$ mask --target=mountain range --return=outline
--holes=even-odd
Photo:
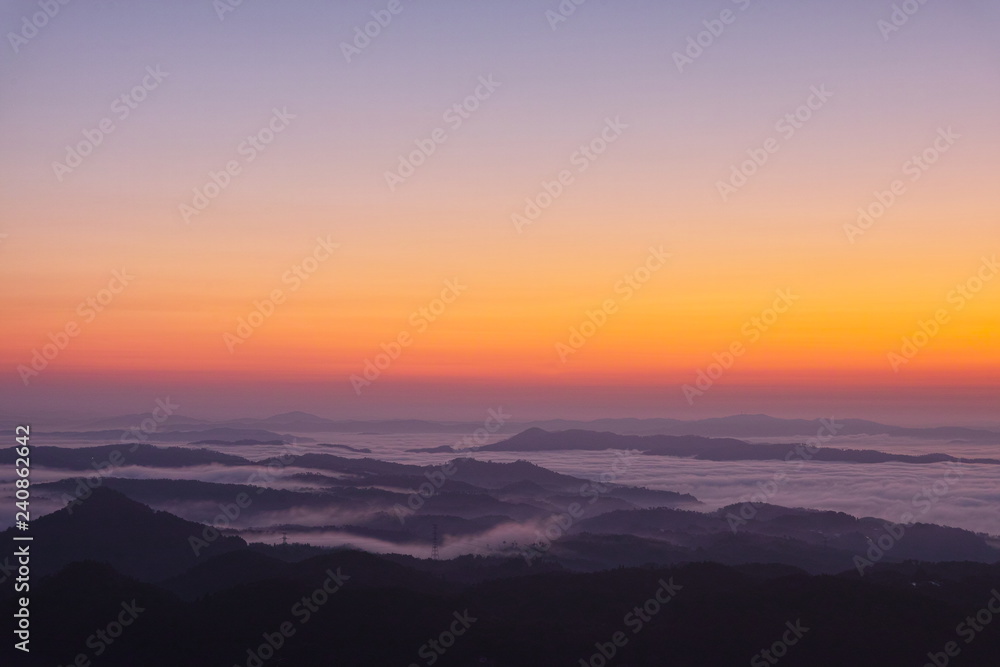
[[[71,513],[64,509],[35,521],[32,591],[33,652],[14,658],[10,642],[2,649],[10,664],[70,665],[82,654],[110,667],[207,667],[215,665],[375,666],[393,664],[425,664],[429,655],[441,666],[543,667],[580,664],[613,649],[617,664],[634,666],[743,664],[794,628],[799,639],[781,664],[818,667],[919,665],[956,638],[956,624],[985,608],[1000,586],[1000,563],[882,561],[861,575],[850,567],[831,575],[811,575],[797,567],[765,561],[731,564],[704,562],[698,557],[672,564],[651,562],[580,572],[550,557],[530,564],[519,558],[468,556],[445,561],[285,545],[249,544],[234,538],[220,538],[217,548],[193,555],[188,540],[205,529],[164,512],[157,512],[110,489],[99,488]],[[598,530],[604,550],[629,551],[630,538],[611,539],[612,531],[662,531],[665,518],[653,509],[628,522],[610,512],[580,530]],[[1000,634],[985,630],[961,648],[964,667],[991,667],[1000,651]],[[773,511],[769,520],[814,518],[828,528],[851,524],[852,518]],[[134,614],[135,622],[95,643],[95,632],[121,616],[123,608]],[[450,630],[467,629],[469,637],[451,635],[446,652],[431,652],[428,641]],[[12,607],[12,589],[4,586],[0,603]],[[785,541],[777,538],[772,554],[782,549]]]
[[[210,421],[174,414],[158,425],[156,433],[161,435],[201,432],[200,436],[189,439],[259,439],[264,440],[289,438],[291,434],[323,433],[422,434],[445,433],[470,435],[483,426],[482,422],[408,419],[385,420],[331,419],[299,411],[265,417]],[[761,414],[744,414],[718,418],[686,420],[660,418],[640,419],[634,418],[583,420],[508,421],[498,427],[496,433],[516,433],[533,427],[551,431],[579,430],[606,431],[624,435],[694,435],[707,437],[761,438],[772,437],[811,437],[825,430],[825,421],[818,419],[783,419]],[[926,427],[899,427],[861,419],[837,419],[837,436],[879,435],[893,437],[926,438],[1000,443],[1000,431],[950,426]],[[131,414],[74,424],[72,430],[51,431],[45,435],[65,437],[96,431],[105,431],[104,440],[138,427],[149,415]],[[209,435],[213,429],[232,429],[226,436]],[[171,441],[180,441],[189,436],[176,435]]]

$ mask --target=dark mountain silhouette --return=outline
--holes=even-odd
[[[590,484],[588,480],[554,472],[527,461],[518,461],[510,463],[490,462],[467,458],[453,460],[454,472],[446,475],[449,484],[459,482],[486,489],[495,489],[517,482],[532,482],[549,491],[578,491],[582,485]],[[260,462],[263,466],[271,463],[340,473],[353,476],[353,483],[357,484],[364,480],[375,480],[388,475],[419,478],[422,483],[427,481],[426,475],[436,473],[448,466],[424,466],[387,462],[369,458],[353,459],[324,454],[305,454],[286,458],[282,461],[269,459]],[[694,497],[675,494],[675,498],[694,502]]]
[[[73,562],[54,575],[40,578],[35,576],[31,584],[31,625],[32,637],[30,653],[13,650],[10,642],[5,642],[0,652],[2,664],[40,666],[84,664],[126,667],[180,665],[198,665],[198,648],[176,638],[192,636],[199,631],[191,616],[192,607],[164,589],[123,575],[109,564],[90,561]],[[109,625],[116,623],[123,613],[130,624],[119,633],[117,627],[111,628],[114,638],[108,633]],[[0,597],[13,601],[12,588],[4,586]],[[81,653],[89,662],[75,662]],[[103,638],[96,634],[103,630]]]
[[[281,440],[257,440],[253,439],[233,440],[223,440],[211,439],[189,443],[195,445],[228,446],[255,446],[260,445],[281,446],[289,443]],[[361,453],[370,454],[371,450],[367,448],[358,448],[346,445],[323,443],[316,446],[345,450],[356,453]]]
[[[195,445],[232,446],[241,447],[251,447],[257,445],[264,445],[281,446],[289,443],[279,440],[254,440],[201,440],[190,444]],[[371,454],[373,451],[365,447],[352,447],[349,445],[332,445],[328,443],[323,443],[316,446],[319,447],[329,447],[332,449],[341,449],[347,452],[354,452],[357,454]]]
[[[457,458],[450,466],[419,466],[322,453],[256,462],[208,449],[165,448],[144,444],[78,448],[34,447],[31,460],[37,471],[91,471],[118,452],[126,465],[177,469],[208,465],[241,485],[179,479],[124,479],[106,475],[86,499],[32,522],[31,588],[33,652],[25,657],[4,646],[4,664],[69,665],[83,652],[96,664],[149,667],[256,664],[247,656],[285,621],[296,630],[261,666],[427,664],[420,650],[466,611],[477,620],[434,664],[515,667],[587,664],[621,630],[629,641],[604,662],[625,667],[745,664],[799,621],[809,629],[780,664],[816,667],[922,665],[957,637],[956,625],[980,611],[1000,588],[1000,556],[995,539],[954,528],[914,523],[862,576],[853,561],[887,536],[887,522],[834,512],[755,504],[754,518],[732,525],[742,506],[699,513],[695,497],[605,483],[590,504],[594,483],[523,461],[500,463]],[[529,429],[504,442],[515,451],[634,450],[647,455],[689,456],[715,460],[767,460],[783,458],[793,445],[755,445],[738,439]],[[465,542],[490,554],[439,560],[274,542],[283,527],[304,539],[332,532],[428,553],[433,534],[447,547]],[[242,532],[252,543],[224,534],[193,549],[191,540],[206,536],[206,523],[243,493],[253,500],[237,520],[259,526]],[[955,666],[993,666],[1000,651],[1000,635],[988,627],[962,648]],[[141,616],[98,657],[88,642],[120,614],[124,604],[143,608]],[[907,457],[830,448],[815,453],[818,460],[922,463],[947,459],[936,455]],[[625,619],[654,596],[665,580],[681,585],[679,592],[634,634]],[[524,551],[576,502],[585,508],[530,560]],[[344,583],[301,623],[293,610],[335,575]],[[55,498],[78,489],[78,479],[32,484],[33,492]],[[777,429],[771,418],[750,415],[726,427]],[[281,488],[261,487],[250,478],[272,463]],[[391,509],[416,499],[420,509],[402,521]],[[304,419],[310,415],[279,414],[275,428]],[[13,608],[13,589],[0,587],[0,606]],[[14,449],[4,449],[0,463],[13,464]],[[414,495],[429,484],[435,488],[430,497]],[[0,535],[10,545],[14,529]]]
[[[201,560],[190,569],[183,573],[166,579],[160,583],[162,587],[184,599],[193,600],[223,590],[263,580],[279,578],[289,575],[293,568],[289,563],[250,549],[242,549]]]
[[[373,452],[368,448],[361,448],[340,444],[321,443],[317,446],[344,450],[357,453],[369,454]]]
[[[363,489],[345,488],[319,493],[278,489],[242,484],[231,484],[186,480],[164,479],[133,479],[109,477],[104,480],[103,486],[117,491],[141,503],[155,505],[182,505],[186,503],[203,506],[204,522],[220,513],[219,504],[232,504],[240,494],[246,494],[252,502],[243,512],[251,513],[290,510],[297,508],[328,508],[341,507],[346,510],[367,507],[369,503],[380,500],[384,503],[402,501],[406,496],[376,489]],[[74,479],[36,485],[39,489],[70,493],[77,487]]]
[[[606,431],[630,435],[697,435],[709,437],[734,437],[738,438],[765,437],[811,437],[827,430],[824,420],[784,419],[761,414],[745,414],[697,420],[654,419],[601,419],[589,421],[565,420],[546,420],[520,424],[520,428],[536,427],[548,430],[575,430]],[[836,419],[838,436],[870,435],[885,435],[897,437],[951,439],[994,442],[1000,444],[1000,432],[962,427],[899,427],[861,419]]]
[[[167,428],[161,427],[151,432],[136,432],[125,429],[110,429],[90,431],[64,431],[38,432],[33,436],[49,439],[91,442],[161,442],[184,443],[202,440],[220,440],[224,441],[245,440],[260,440],[264,441],[277,440],[284,443],[301,442],[315,442],[312,438],[277,433],[261,429],[246,429],[223,427],[204,428],[199,424],[188,429],[182,425]]]
[[[140,616],[99,658],[103,666],[247,665],[248,654],[286,621],[296,630],[272,656],[275,666],[423,664],[417,651],[467,610],[474,623],[436,663],[440,665],[546,666],[587,660],[621,630],[629,640],[616,651],[616,664],[638,666],[741,664],[782,637],[790,622],[808,628],[781,664],[819,667],[917,665],[955,639],[956,623],[984,608],[1000,585],[999,553],[969,531],[916,524],[885,557],[861,576],[852,565],[854,550],[879,537],[884,522],[828,512],[760,505],[757,516],[733,533],[726,518],[732,507],[708,514],[672,508],[616,510],[580,519],[539,558],[530,563],[519,554],[435,560],[290,545],[248,545],[238,538],[220,537],[195,556],[188,541],[205,527],[135,502],[103,486],[79,504],[36,520],[32,526],[32,626],[37,649],[15,664],[69,664],[89,648],[90,636],[116,618],[126,604],[143,608]],[[513,482],[471,496],[494,500],[489,493],[545,493],[551,502],[566,499],[549,489],[567,482],[562,476],[545,475],[529,464],[503,464],[495,469]],[[992,666],[1000,649],[1000,635],[984,630],[972,644],[962,646],[962,665]],[[648,616],[640,633],[633,633],[636,614],[666,583],[679,586],[673,599]],[[302,603],[334,578],[342,585],[301,621]],[[108,480],[106,484],[169,489],[172,480]],[[446,516],[414,516],[422,532],[430,521],[452,531]],[[202,484],[209,498],[224,486],[181,480],[182,484]],[[489,465],[465,470],[469,480],[486,474]],[[5,586],[0,602],[10,608],[14,591]],[[368,533],[383,536],[400,529],[372,527]],[[374,475],[372,463],[360,462],[361,470]],[[925,562],[937,558],[985,562]],[[267,502],[288,502],[283,496],[269,496]]]
[[[215,445],[246,446],[265,445],[280,446],[286,444],[283,440],[262,440],[246,439],[244,440],[203,440],[189,443],[193,445]]]
[[[426,448],[417,448],[407,449],[406,452],[411,453],[457,453],[461,450],[456,449],[450,445],[439,446]]]
[[[387,522],[384,516],[397,504],[405,506],[411,492],[393,492],[379,487],[388,478],[374,478],[366,480],[374,486],[339,486],[321,492],[278,489],[240,484],[224,484],[191,480],[157,479],[129,479],[109,477],[103,480],[103,487],[114,490],[138,502],[182,514],[190,520],[213,524],[222,513],[222,505],[232,506],[242,494],[248,500],[240,511],[236,525],[252,525],[262,516],[264,521],[272,514],[289,516],[306,513],[335,522],[344,522],[337,527],[395,524],[399,526],[399,520],[394,516]],[[422,508],[422,515],[439,514],[471,519],[487,516],[502,516],[512,521],[520,521],[546,516],[549,512],[542,501],[535,505],[522,502],[506,502],[493,497],[481,489],[479,493],[458,492],[450,490],[428,498]],[[36,485],[38,490],[55,494],[72,494],[77,488],[77,480],[62,480],[57,482]],[[414,484],[414,478],[408,478],[401,483]]]
[[[307,479],[322,485],[296,489],[175,479],[145,479],[103,478],[102,485],[138,502],[203,523],[239,527],[249,539],[271,540],[283,530],[298,535],[338,534],[338,541],[350,543],[353,537],[369,538],[400,546],[416,545],[426,550],[436,527],[442,540],[473,542],[496,532],[524,535],[543,530],[557,517],[578,512],[546,554],[569,569],[598,569],[649,562],[673,563],[705,559],[734,565],[757,561],[793,565],[814,573],[833,573],[852,566],[852,557],[864,553],[886,533],[885,521],[837,513],[756,504],[754,518],[732,524],[743,508],[735,506],[708,513],[694,511],[700,504],[690,495],[609,484],[599,485],[522,461],[504,463],[459,459],[444,467],[420,466],[308,453],[285,462],[298,467],[332,472]],[[923,524],[910,526],[885,559],[960,560],[989,562],[1000,557],[994,545],[970,531]],[[135,453],[152,461],[203,462],[222,455],[208,450],[162,449],[144,445]],[[77,479],[35,485],[37,492],[59,498],[78,491]],[[47,457],[70,456],[82,467],[90,451],[40,448]],[[531,544],[516,544],[511,536],[505,546],[493,541],[492,550],[517,554]],[[261,469],[233,456],[250,483]],[[236,516],[222,516],[241,497],[246,501]],[[431,494],[417,495],[420,488],[433,489]],[[605,434],[588,434],[601,443]]]
[[[590,568],[647,562],[668,563],[704,560],[729,564],[760,562],[788,564],[815,573],[836,573],[854,567],[854,556],[865,556],[871,544],[887,535],[886,522],[872,518],[856,518],[842,513],[759,506],[756,519],[733,525],[728,518],[738,515],[740,508],[735,506],[708,513],[666,508],[611,512],[580,520],[568,530],[574,539],[556,542],[548,553],[560,561],[581,563],[591,558]],[[1000,552],[974,532],[928,524],[915,524],[905,528],[905,532],[880,559],[888,561],[918,560],[929,561],[957,560],[990,563],[1000,560]],[[607,557],[595,558],[606,541],[599,536],[613,536],[629,546],[629,550],[612,554],[625,560],[616,561]]]
[[[163,584],[186,592],[185,600],[160,587],[125,578],[106,565],[79,563],[34,584],[33,652],[12,664],[43,665],[70,664],[77,653],[88,651],[86,639],[133,601],[144,610],[99,659],[107,667],[202,667],[247,664],[247,649],[265,643],[264,635],[291,621],[294,631],[263,665],[374,667],[384,665],[426,664],[417,651],[468,610],[469,627],[434,664],[441,666],[546,667],[586,662],[619,631],[629,640],[616,650],[613,664],[646,667],[744,664],[796,626],[802,634],[780,662],[793,667],[889,667],[925,664],[928,655],[956,640],[956,624],[983,608],[1000,582],[1000,565],[902,563],[876,566],[868,575],[811,576],[783,566],[727,566],[700,562],[668,567],[638,567],[577,574],[539,568],[527,575],[523,565],[469,557],[454,562],[383,558],[356,552],[337,552],[290,563],[233,554],[219,557]],[[961,666],[992,667],[1000,650],[1000,635],[987,628],[961,649]],[[331,573],[343,577],[342,588],[324,598],[305,623],[291,611],[327,581]],[[676,589],[667,604],[648,603],[666,584]],[[636,615],[647,604],[656,614]],[[11,593],[4,589],[0,602],[8,604]]]
[[[758,460],[786,460],[790,454],[799,459],[804,458],[795,444],[753,444],[730,438],[708,438],[700,436],[639,435],[621,435],[613,433],[576,430],[550,432],[537,428],[531,428],[503,441],[476,448],[480,451],[502,451],[525,452],[580,450],[630,450],[649,455],[684,457],[717,461]],[[948,462],[1000,465],[1000,459],[978,458],[964,458],[943,454],[910,455],[892,454],[870,450],[857,450],[822,447],[808,454],[810,460],[861,463],[900,462],[918,464]]]
[[[94,471],[107,467],[113,468],[124,465],[164,468],[175,468],[215,464],[235,466],[248,465],[249,461],[241,457],[221,453],[206,449],[195,449],[175,447],[163,448],[145,444],[126,444],[79,448],[65,448],[49,446],[32,446],[32,459],[36,465],[57,469]],[[16,449],[12,447],[0,450],[0,465],[14,465],[16,457]]]
[[[458,590],[455,586],[434,574],[416,571],[390,559],[355,550],[342,550],[330,551],[291,563],[286,562],[251,549],[245,549],[205,559],[181,575],[169,578],[159,585],[185,599],[194,599],[239,587],[280,579],[285,585],[308,592],[325,579],[327,570],[339,570],[351,577],[351,588],[402,587],[421,592],[437,592]]]
[[[56,572],[71,562],[90,560],[107,563],[123,574],[150,581],[154,581],[183,572],[198,561],[189,539],[202,535],[203,526],[180,518],[169,513],[155,511],[109,488],[99,487],[86,499],[31,522],[31,532],[34,548],[30,567],[35,576]],[[204,546],[203,556],[245,548],[245,541],[235,537],[221,537]],[[0,538],[9,544],[16,531],[12,528],[0,533]]]
[[[576,491],[586,480],[554,472],[527,461],[518,461],[510,463],[487,462],[469,458],[455,460],[454,464],[457,471],[451,478],[485,488],[495,489],[517,482],[532,482],[548,490]]]

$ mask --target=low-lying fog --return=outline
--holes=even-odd
[[[634,454],[627,459],[627,466],[618,465],[614,483],[693,494],[710,510],[733,503],[764,500],[779,505],[841,511],[857,516],[872,516],[897,522],[907,512],[922,521],[1000,535],[1000,466],[965,464],[956,470],[949,464],[914,464],[896,463],[856,464],[823,462],[739,461],[718,462]],[[319,444],[238,446],[217,445],[209,448],[255,460],[283,454],[320,452],[350,458],[368,457],[417,465],[442,465],[459,455],[416,453],[405,450],[457,444],[455,434],[434,435],[310,434],[318,440],[372,450],[371,454],[353,453]],[[499,462],[528,460],[549,470],[595,480],[610,472],[617,458],[613,451],[516,452],[467,452],[461,455]],[[1000,445],[867,436],[832,439],[823,446],[917,454],[940,452],[955,456],[1000,458]],[[161,469],[129,466],[114,469],[114,476],[137,479],[189,479],[220,483],[246,484],[256,468],[212,466]],[[317,544],[348,543],[378,551],[401,551],[423,554],[423,545],[410,549],[373,539],[335,533],[307,532],[293,539]],[[312,490],[322,485],[322,481],[293,477],[295,473],[318,472],[288,467],[267,484],[275,489]],[[340,525],[346,517],[295,516],[278,513],[268,518],[272,524]],[[0,510],[0,519],[6,527],[13,522],[13,477],[0,480],[0,495],[9,499]],[[80,476],[79,472],[33,469],[33,482],[39,483]],[[46,500],[43,494],[33,501],[33,518],[59,508],[58,500]],[[483,536],[484,548],[492,548],[511,536]],[[182,516],[189,515],[180,499],[175,510]],[[61,446],[93,446],[93,443],[57,443]],[[328,471],[317,471],[331,478],[337,475]],[[483,443],[504,439],[493,437]]]

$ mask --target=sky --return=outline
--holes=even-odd
[[[1000,368],[1000,214],[995,179],[1000,167],[999,6],[990,0],[927,2],[600,1],[270,2],[263,0],[12,2],[0,9],[0,128],[1,417],[23,420],[147,411],[168,395],[192,416],[246,416],[300,409],[331,417],[477,418],[498,405],[522,419],[620,416],[697,418],[751,411],[793,417],[863,417],[910,424],[997,424]]]

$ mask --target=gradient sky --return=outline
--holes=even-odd
[[[861,416],[908,423],[996,423],[1000,353],[1000,280],[992,280],[959,311],[948,295],[1000,251],[996,176],[1000,171],[1000,6],[991,0],[929,2],[885,40],[877,21],[891,19],[892,2],[588,1],[553,30],[545,13],[559,3],[520,0],[411,2],[349,63],[340,46],[389,2],[246,1],[220,19],[211,1],[68,3],[15,52],[9,34],[1,48],[0,269],[4,332],[0,345],[2,416],[16,419],[147,411],[168,395],[193,416],[235,416],[303,409],[333,417],[477,418],[499,404],[519,418],[625,416],[705,417],[746,411],[788,416]],[[186,224],[178,208],[232,159],[242,170],[210,205]],[[609,297],[619,308],[583,347],[562,363],[555,347]],[[393,192],[383,175],[440,126],[449,138]],[[561,196],[520,234],[510,219],[564,169],[574,174]],[[780,149],[726,202],[716,184],[773,136]],[[950,319],[910,362],[894,371],[886,357],[941,308]],[[843,228],[898,178],[906,192],[853,244]],[[412,334],[412,344],[359,395],[349,380],[403,331]],[[681,390],[736,341],[747,350],[692,406]],[[231,354],[223,337],[277,288],[287,300]],[[727,8],[735,20],[681,73],[673,56]],[[52,166],[107,117],[115,129],[60,182]],[[80,331],[26,386],[17,368],[73,321]],[[916,182],[904,174],[904,162],[932,146],[941,127],[961,136]],[[614,286],[660,246],[672,256],[629,300]],[[582,174],[572,155],[600,134],[609,117],[629,126]],[[296,116],[251,163],[238,146],[267,125],[276,107]],[[834,93],[789,139],[776,130],[775,122],[804,104],[815,86]],[[469,288],[423,331],[409,317],[438,296],[449,278]],[[297,290],[282,275],[312,253],[320,236],[340,246]],[[442,115],[490,76],[501,85],[456,129]],[[136,278],[90,322],[78,309],[124,268]],[[770,306],[781,288],[801,298],[752,342],[743,326]],[[148,66],[168,74],[123,120],[111,103],[144,80]],[[38,5],[14,0],[0,11],[3,32],[19,32]]]

